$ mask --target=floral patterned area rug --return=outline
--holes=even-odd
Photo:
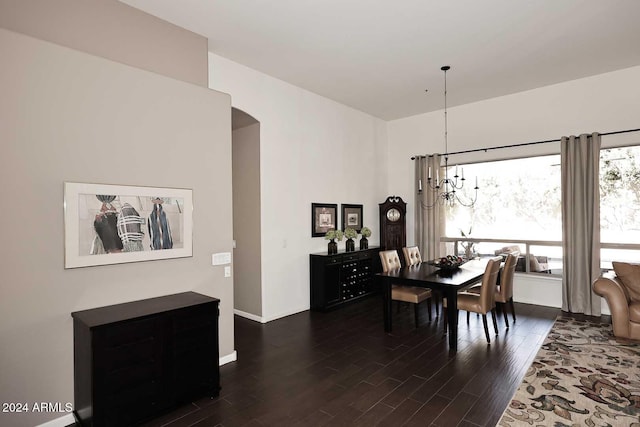
[[[498,426],[566,427],[583,426],[629,426],[640,427],[640,343],[617,339],[613,336],[611,325],[577,320],[559,316],[527,372],[522,383],[499,421]]]

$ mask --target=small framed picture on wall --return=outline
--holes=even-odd
[[[342,230],[344,231],[347,227],[355,229],[359,233],[363,226],[363,204],[341,204],[342,212]]]
[[[329,229],[337,229],[337,204],[316,203],[312,203],[312,237],[323,237]]]

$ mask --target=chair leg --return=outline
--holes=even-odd
[[[442,297],[441,299],[438,294],[437,292],[434,296],[435,308],[436,313],[436,317],[439,317],[439,305],[441,302]]]
[[[419,322],[419,304],[414,304],[414,312],[415,322],[416,328],[418,328]]]
[[[487,319],[486,314],[483,314],[482,316],[484,328],[486,338],[488,343],[490,344],[490,339],[488,329]]]
[[[431,298],[428,298],[427,301],[428,315],[428,319],[430,323],[432,320],[432,315],[431,310],[432,312],[431,303]]]
[[[511,297],[509,301],[510,303],[511,312],[512,312],[513,321],[515,324],[516,320],[515,311],[514,306],[513,297]]]
[[[496,317],[495,308],[491,310],[492,318],[494,326],[495,333],[496,335],[498,334],[498,330]]]
[[[447,319],[447,308],[443,306],[442,312],[443,314],[443,319],[444,329],[443,329],[445,336],[447,333],[448,322]]]
[[[509,327],[508,316],[507,311],[507,307],[506,303],[499,303],[502,311],[505,323],[507,330]]]

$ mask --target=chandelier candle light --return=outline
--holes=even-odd
[[[464,172],[463,168],[460,168],[460,175],[458,175],[458,165],[455,166],[455,173],[453,177],[449,179],[448,168],[448,134],[447,111],[447,91],[446,74],[451,66],[444,66],[440,68],[444,73],[444,116],[445,130],[444,135],[445,143],[444,164],[444,177],[441,181],[438,168],[435,172],[435,182],[432,178],[432,171],[430,166],[428,169],[428,177],[427,175],[428,186],[433,190],[436,200],[439,200],[441,204],[452,206],[457,202],[466,207],[472,207],[477,200],[478,182],[476,176],[476,181],[474,197],[470,202],[463,202],[456,193],[456,190],[460,190],[464,187],[465,181]],[[418,181],[418,191],[422,193],[422,180]]]

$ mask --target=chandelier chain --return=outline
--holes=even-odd
[[[458,169],[456,164],[455,173],[452,178],[449,178],[448,169],[448,106],[447,97],[448,93],[447,86],[447,72],[451,66],[444,66],[440,68],[444,73],[444,140],[445,144],[444,161],[444,177],[440,180],[439,171],[439,166],[435,172],[435,179],[432,180],[431,167],[428,168],[427,188],[432,189],[434,196],[433,205],[429,206],[422,202],[424,207],[431,208],[435,206],[438,202],[444,205],[452,206],[457,202],[463,206],[468,207],[472,207],[475,203],[477,199],[477,193],[478,187],[476,178],[475,194],[473,200],[466,202],[461,199],[456,192],[464,187],[465,181],[463,168],[461,170],[461,176],[458,175]],[[422,193],[422,182],[420,178],[418,185],[418,192]]]
[[[445,160],[448,159],[448,126],[447,103],[447,73],[448,67],[443,67],[444,75],[444,119],[445,131],[444,135],[445,143]]]

